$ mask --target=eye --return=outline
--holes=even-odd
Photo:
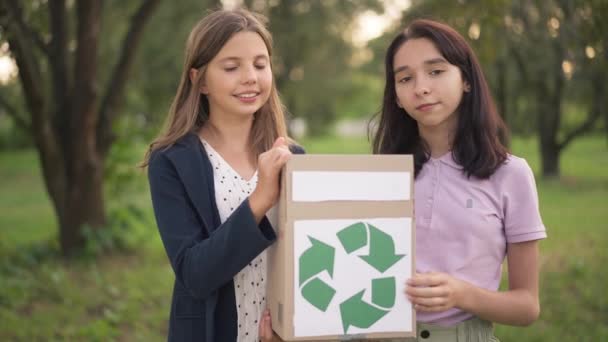
[[[229,72],[234,71],[238,68],[236,66],[232,66],[230,67],[226,67],[225,66],[224,71]]]
[[[266,64],[256,64],[255,67],[256,69],[261,70],[265,69],[266,68]]]
[[[444,72],[444,70],[436,69],[437,70],[432,70],[430,73],[430,75],[434,75],[432,76],[438,75]]]
[[[412,78],[411,76],[406,76],[398,80],[399,83],[405,83],[409,82]]]

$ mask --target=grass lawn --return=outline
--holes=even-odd
[[[152,215],[144,174],[122,202],[109,201],[109,207],[117,208],[129,203],[142,209],[145,219],[136,231],[139,247],[134,251],[67,261],[57,257],[56,221],[42,182],[36,154],[32,151],[0,152],[0,341],[67,340],[98,341],[161,341],[166,339],[166,328],[173,276],[155,227],[150,223]],[[587,137],[577,141],[564,152],[561,163],[562,177],[558,180],[543,181],[539,177],[539,159],[535,139],[516,139],[513,143],[513,153],[526,158],[536,173],[542,215],[550,237],[541,243],[541,290],[542,312],[538,322],[527,328],[497,326],[497,336],[504,341],[595,341],[608,340],[608,274],[601,265],[608,264],[608,151],[605,137]],[[308,153],[369,153],[369,144],[363,139],[341,139],[331,138],[301,140]]]

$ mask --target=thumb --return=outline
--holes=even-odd
[[[285,138],[283,137],[278,137],[275,141],[272,147],[273,148],[282,146],[286,144]]]

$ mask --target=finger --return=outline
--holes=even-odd
[[[446,298],[440,297],[422,298],[424,297],[411,297],[411,302],[415,305],[420,305],[428,307],[442,306],[446,305],[447,301]]]
[[[268,311],[268,309],[266,309],[262,314],[260,319],[259,330],[259,334],[260,338],[265,338],[267,334],[266,330],[266,323],[265,319],[267,315]]]
[[[443,278],[442,274],[436,273],[425,273],[421,274],[417,274],[406,282],[407,285],[412,286],[436,286],[443,283]]]
[[[418,287],[408,286],[405,290],[406,294],[413,297],[423,297],[427,298],[432,297],[443,297],[447,296],[447,291],[444,286],[422,287]]]
[[[264,317],[265,334],[264,336],[268,341],[272,340],[273,335],[272,331],[270,315]]]
[[[288,161],[292,154],[288,150],[274,149],[271,158],[271,163],[272,167],[276,168],[280,168],[281,167]]]
[[[275,141],[272,147],[273,148],[283,146],[286,144],[285,138],[283,137],[278,137]]]
[[[445,311],[446,309],[446,307],[442,306],[427,306],[419,304],[415,304],[414,307],[415,310],[425,312],[438,312]]]
[[[279,166],[283,166],[292,156],[292,153],[288,151],[281,153],[277,161]]]
[[[270,313],[268,313],[268,318],[267,316],[268,324],[268,332],[270,337],[272,337],[273,333],[272,326],[272,321]]]
[[[260,338],[264,338],[265,334],[265,328],[263,316],[262,315],[258,329],[258,334]]]
[[[285,144],[274,148],[275,151],[277,151],[277,153],[287,153],[291,154],[291,152],[288,146],[288,145]]]

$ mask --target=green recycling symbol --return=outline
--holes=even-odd
[[[316,276],[326,270],[333,279],[335,248],[308,235],[311,245],[299,258],[299,285],[302,296],[306,301],[321,311],[325,313],[336,293],[336,290]],[[396,295],[396,281],[394,276],[371,279],[371,294],[372,304],[365,302],[362,297],[367,289],[363,289],[339,304],[344,334],[348,334],[348,327],[369,328],[383,317],[390,312],[395,303]],[[394,242],[391,236],[373,225],[363,222],[358,222],[344,228],[336,234],[347,254],[350,254],[369,244],[369,255],[358,256],[369,265],[382,274],[406,255],[396,255]]]

